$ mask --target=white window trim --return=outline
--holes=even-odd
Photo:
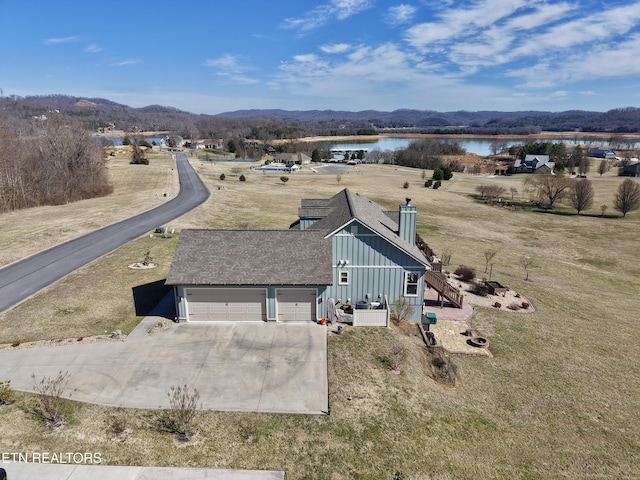
[[[420,276],[418,272],[407,271],[405,272],[404,289],[404,296],[407,297],[418,297],[419,291],[419,280]],[[410,285],[409,280],[409,276],[411,275],[415,275],[417,276],[415,284],[415,288],[416,292],[414,293],[408,293],[408,286]],[[413,285],[413,282],[411,282],[411,285]]]
[[[349,276],[349,271],[345,270],[340,270],[338,276],[338,284],[341,285],[349,285],[350,275]],[[343,278],[343,274],[346,274],[346,278],[344,281]]]

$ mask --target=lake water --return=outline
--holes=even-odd
[[[404,149],[413,141],[418,140],[417,138],[395,137],[382,137],[366,141],[338,142],[331,144],[331,149],[336,150],[349,150],[353,151],[362,150],[370,151],[376,149],[383,151],[394,151]],[[436,139],[444,142],[449,141],[455,141],[469,153],[473,153],[482,156],[487,156],[492,154],[491,149],[491,145],[497,138],[488,137],[487,138],[459,139],[453,139],[440,138]],[[523,139],[516,139],[504,140],[507,148],[514,145],[521,145],[535,140],[522,138]],[[570,144],[576,143],[574,139],[550,139],[538,138],[534,141],[559,143],[560,142]],[[602,143],[598,144],[591,142],[591,147],[603,146],[606,142]],[[585,142],[578,140],[579,144]]]

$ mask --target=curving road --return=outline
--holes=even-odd
[[[188,212],[205,201],[209,196],[209,192],[188,162],[184,153],[177,153],[176,160],[181,190],[177,196],[165,204],[138,215],[62,244],[12,264],[0,270],[0,313],[23,301],[43,288],[58,280],[82,266],[104,255],[130,241]]]

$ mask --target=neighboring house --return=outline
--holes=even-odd
[[[596,149],[592,149],[588,152],[590,157],[601,158],[606,158],[615,159],[616,155],[614,151],[609,149],[599,148],[594,148]]]
[[[533,155],[529,154],[523,159],[517,159],[514,164],[514,173],[526,173],[547,174],[551,174],[555,166],[555,162],[551,162],[548,155]]]
[[[313,321],[330,315],[333,302],[352,305],[355,313],[367,311],[388,321],[388,306],[402,299],[414,307],[410,320],[416,322],[421,320],[426,274],[432,268],[423,253],[416,245],[416,207],[408,201],[395,212],[390,212],[366,198],[345,189],[328,199],[304,199],[297,219],[288,230],[276,231],[244,230],[184,230],[181,234],[166,282],[174,287],[178,321],[242,321],[246,320],[289,321]]]
[[[289,167],[293,165],[305,165],[311,163],[311,157],[303,153],[276,153],[274,156],[275,162],[282,163]]]
[[[221,150],[222,148],[222,141],[217,141],[210,139],[205,140],[200,140],[193,142],[192,147],[196,149]]]
[[[161,145],[171,148],[177,148],[182,147],[184,143],[184,139],[180,136],[176,135],[169,135],[165,137],[165,138],[161,140]]]
[[[619,176],[623,176],[636,177],[640,177],[640,162],[635,163],[624,166],[620,170]]]

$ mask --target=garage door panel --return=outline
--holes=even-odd
[[[261,321],[266,319],[266,295],[264,289],[193,289],[187,291],[189,321]]]
[[[316,321],[316,302],[317,294],[315,289],[282,289],[277,291],[278,320],[283,322],[294,321]]]

